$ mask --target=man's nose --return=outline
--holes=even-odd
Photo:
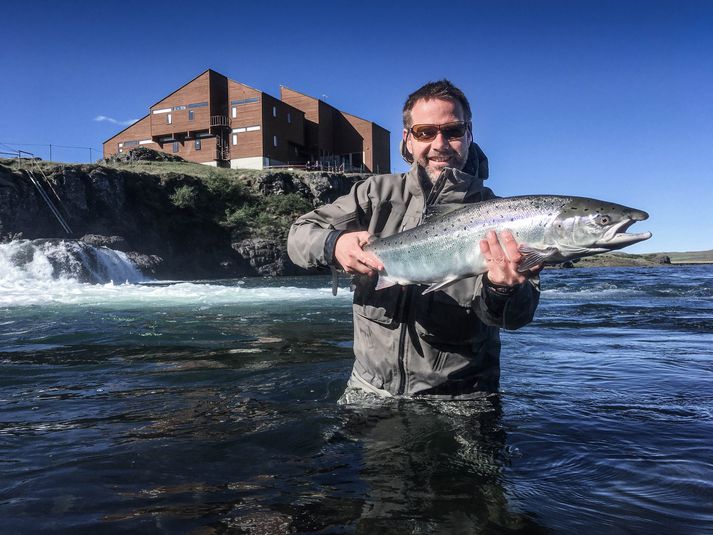
[[[444,148],[449,146],[449,141],[447,137],[443,135],[443,132],[439,130],[436,136],[432,142],[432,147],[437,149]]]

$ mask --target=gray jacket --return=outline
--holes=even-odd
[[[478,392],[495,392],[499,387],[500,328],[516,329],[530,322],[539,301],[539,280],[534,278],[518,287],[511,295],[503,296],[491,289],[481,276],[464,279],[442,290],[422,295],[425,286],[395,286],[375,291],[376,278],[356,277],[353,307],[354,319],[354,372],[374,387],[394,395],[420,395],[449,398],[470,397]],[[433,185],[415,163],[407,173],[373,176],[354,185],[350,193],[299,218],[292,226],[288,240],[288,253],[293,262],[303,267],[327,266],[333,264],[334,245],[340,232],[365,230],[374,235],[384,237],[415,227],[420,223],[426,207],[435,204],[478,202],[495,197],[490,189],[483,186],[483,179],[487,177],[487,160],[477,144],[471,144],[469,159],[463,171],[447,168]]]

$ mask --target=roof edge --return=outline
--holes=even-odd
[[[127,130],[131,128],[150,116],[150,113],[147,113],[147,114],[126,127],[109,138],[102,142],[102,145],[108,142],[112,139],[118,136]]]

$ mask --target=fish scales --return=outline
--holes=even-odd
[[[633,222],[643,220],[649,216],[645,212],[609,202],[579,197],[542,195],[501,198],[461,206],[448,214],[428,218],[425,223],[414,228],[385,238],[375,238],[364,248],[376,255],[384,265],[377,288],[396,284],[430,284],[428,292],[458,280],[488,271],[485,260],[480,250],[479,243],[491,229],[499,233],[505,230],[511,231],[524,256],[531,259],[525,263],[531,267],[537,263],[556,263],[620,248],[649,238],[651,233],[629,234],[623,233]]]

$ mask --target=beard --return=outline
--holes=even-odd
[[[447,152],[433,153],[429,156],[433,158],[448,159],[446,166],[460,170],[462,170],[467,160],[468,153],[467,148],[465,154],[462,155],[457,152],[452,150]],[[430,160],[427,156],[423,156],[417,159],[418,165],[422,167],[431,181],[435,182],[440,175],[444,167],[440,166],[437,167],[432,165]]]

